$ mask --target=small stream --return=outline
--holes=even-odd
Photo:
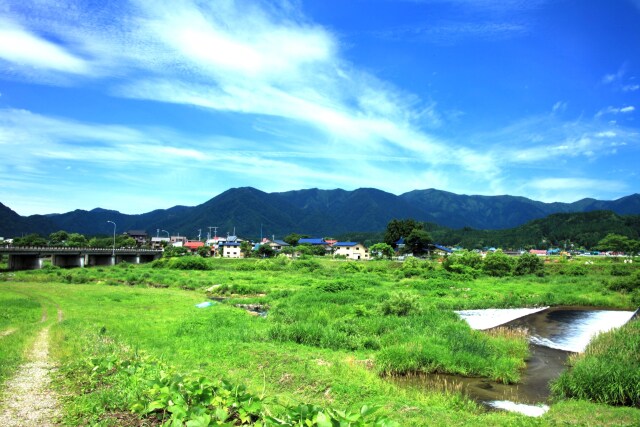
[[[511,309],[469,310],[456,312],[475,329],[489,329],[498,325],[516,328],[527,328],[530,335],[530,353],[520,384],[512,385],[500,384],[485,378],[469,378],[452,375],[437,374],[412,377],[397,378],[396,382],[406,386],[432,389],[461,391],[473,399],[493,408],[510,410],[536,416],[541,415],[549,408],[545,405],[550,395],[549,383],[558,376],[566,368],[565,361],[572,352],[582,352],[592,337],[597,334],[623,325],[631,319],[635,312],[619,311],[589,307],[566,307],[560,307],[533,309]]]

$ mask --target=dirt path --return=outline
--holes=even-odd
[[[56,394],[51,388],[51,381],[50,374],[55,368],[49,356],[49,327],[47,326],[40,331],[28,357],[27,362],[20,366],[15,376],[5,383],[4,393],[0,401],[0,419],[3,426],[8,427],[36,426],[48,427],[57,425],[56,420],[59,415],[59,404]]]

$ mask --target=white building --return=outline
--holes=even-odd
[[[369,251],[363,244],[355,242],[336,242],[332,247],[334,256],[344,256],[348,259],[359,260],[369,260],[370,258]]]

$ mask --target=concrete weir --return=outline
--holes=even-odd
[[[0,254],[8,254],[8,270],[26,270],[42,268],[44,258],[50,258],[52,265],[64,268],[92,266],[107,266],[125,262],[136,264],[149,262],[161,257],[163,251],[159,250],[132,248],[107,249],[103,248],[30,247],[15,247],[9,246],[0,248]]]

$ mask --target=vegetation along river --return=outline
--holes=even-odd
[[[432,388],[463,392],[475,400],[491,407],[506,409],[537,415],[542,404],[546,403],[550,395],[549,383],[558,376],[566,367],[565,363],[570,353],[583,352],[590,339],[597,334],[623,325],[631,319],[634,313],[630,311],[615,311],[608,309],[598,309],[591,307],[562,306],[542,309],[472,310],[457,312],[476,329],[487,329],[499,325],[511,328],[525,328],[529,331],[530,355],[520,383],[513,385],[500,384],[485,378],[471,378],[452,375],[437,374],[409,377],[401,377],[394,380],[409,387]]]

